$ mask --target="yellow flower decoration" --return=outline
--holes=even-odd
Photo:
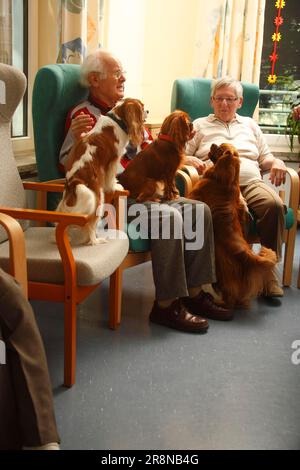
[[[277,77],[274,73],[274,75],[269,75],[268,77],[268,81],[271,85],[272,84],[276,83],[277,79]]]
[[[277,0],[275,4],[276,8],[282,8],[284,7],[286,3],[285,0]]]
[[[280,41],[282,36],[281,37],[281,33],[274,33],[272,36],[273,43],[275,41],[279,42]]]

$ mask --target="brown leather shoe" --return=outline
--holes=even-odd
[[[197,315],[193,315],[182,303],[181,299],[176,299],[170,306],[166,308],[161,308],[155,301],[149,318],[151,322],[157,323],[168,327],[187,332],[198,333],[205,333],[209,326],[207,320]]]
[[[232,319],[234,315],[233,311],[225,308],[215,303],[211,294],[202,291],[195,297],[185,297],[183,300],[184,305],[195,315],[200,315],[207,318],[216,320],[225,321],[233,320]]]

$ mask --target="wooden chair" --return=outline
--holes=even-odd
[[[80,303],[110,275],[112,286],[115,282],[116,270],[127,254],[129,243],[125,233],[112,229],[107,243],[96,246],[82,246],[71,248],[67,234],[67,227],[73,224],[81,226],[87,222],[88,216],[77,214],[68,214],[39,209],[40,210],[26,209],[25,189],[39,191],[43,196],[48,193],[63,192],[63,183],[49,183],[27,182],[22,184],[13,154],[10,135],[11,119],[14,111],[25,91],[26,85],[25,75],[13,67],[0,64],[0,79],[4,82],[6,90],[6,104],[0,104],[0,136],[1,140],[0,155],[0,212],[11,216],[21,221],[25,239],[28,277],[28,298],[60,302],[64,302],[64,385],[71,386],[75,381],[76,347],[76,305]],[[10,263],[10,247],[6,234],[1,231],[0,236],[0,266],[7,271]],[[56,228],[47,226],[39,227],[28,227],[27,220],[36,221],[43,223],[49,222],[57,224]],[[112,200],[115,204],[119,213],[118,202],[128,193],[120,192],[112,195]],[[45,197],[41,197],[39,201],[45,201]]]
[[[299,179],[297,173],[292,168],[288,168],[287,173],[287,183],[276,189],[272,184],[272,188],[279,192],[283,199],[287,207],[287,213],[285,219],[285,225],[286,229],[284,235],[285,246],[283,266],[283,277],[282,282],[284,286],[290,286],[292,281],[293,260],[297,227],[297,213],[299,193]],[[199,78],[176,79],[173,85],[171,104],[171,110],[180,109],[188,113],[192,120],[205,116],[213,112],[210,103],[211,80]],[[242,83],[244,100],[242,106],[239,110],[239,115],[252,117],[258,102],[259,94],[259,89],[257,85],[248,83]],[[192,180],[193,184],[198,180],[199,176],[196,170],[191,167],[187,167],[186,170]],[[254,221],[251,238],[249,243],[259,243],[259,238],[255,230],[255,221]]]

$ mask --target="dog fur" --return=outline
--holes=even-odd
[[[202,178],[197,182],[189,196],[190,198],[203,201],[210,207],[213,219],[215,247],[217,286],[221,293],[227,307],[249,307],[252,299],[262,293],[264,286],[269,279],[273,278],[276,261],[276,255],[274,251],[263,246],[258,254],[254,253],[244,237],[241,223],[247,218],[247,212],[245,206],[240,198],[239,179],[240,160],[236,149],[230,144],[224,143],[219,146],[213,144],[210,150],[209,157],[215,165],[207,169]]]
[[[184,157],[184,148],[186,143],[193,135],[193,127],[188,116],[185,112],[177,110],[170,114],[163,122],[160,133],[157,139],[140,152],[130,163],[119,177],[119,181],[125,189],[130,190],[130,196],[139,202],[150,201],[160,202],[163,200],[172,200],[178,198],[178,191],[175,185],[175,176],[176,172],[181,165]]]
[[[145,115],[143,103],[137,99],[127,98],[121,102],[106,116],[101,116],[92,130],[84,136],[80,140],[72,149],[66,167],[66,182],[62,200],[57,207],[57,211],[72,213],[79,212],[89,216],[89,221],[84,227],[70,228],[69,233],[72,243],[93,245],[105,242],[104,238],[96,238],[96,228],[99,218],[103,215],[104,193],[113,191],[116,187],[116,175],[118,163],[129,141],[136,147],[141,143],[143,135]]]

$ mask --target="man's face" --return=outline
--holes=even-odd
[[[114,106],[118,101],[124,97],[124,83],[126,80],[122,66],[120,62],[112,56],[105,57],[106,73],[106,78],[102,78],[99,73],[93,71],[93,75],[90,80],[91,84],[91,91],[93,96],[103,101],[110,106]]]
[[[237,98],[236,94],[234,89],[230,87],[225,86],[216,90],[214,95],[211,99],[211,104],[214,110],[214,113],[217,118],[225,122],[230,122],[235,116],[237,110],[242,106],[243,98]]]

